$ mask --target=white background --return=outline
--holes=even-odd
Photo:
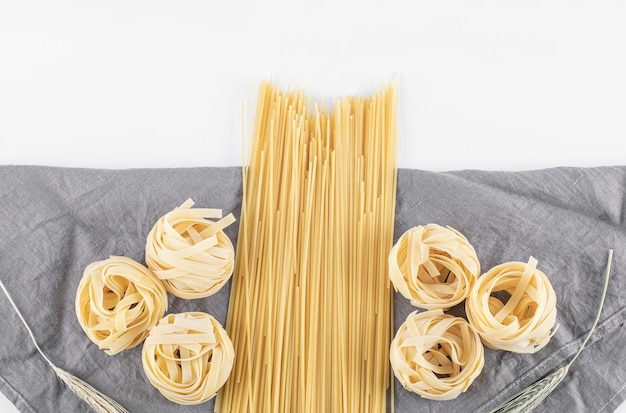
[[[458,169],[519,170],[563,166],[625,165],[626,157],[621,142],[626,136],[626,4],[621,1],[341,1],[138,1],[0,1],[0,163],[106,168],[221,166],[241,165],[241,102],[251,103],[260,80],[270,76],[282,85],[301,88],[309,95],[330,99],[347,94],[369,94],[394,75],[399,77],[400,166],[440,171]],[[6,402],[0,402],[0,411],[10,411]]]

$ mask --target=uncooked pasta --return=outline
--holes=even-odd
[[[167,293],[160,280],[146,267],[128,257],[112,256],[108,259],[89,264],[85,269],[77,290],[75,308],[80,325],[90,339],[108,354],[116,354],[123,350],[136,346],[142,342],[150,330],[161,318],[168,307]]]
[[[235,221],[234,215],[230,214],[223,218],[221,209],[192,208],[194,203],[190,198],[179,207],[169,212],[159,219],[150,232],[147,238],[145,257],[147,266],[164,282],[167,291],[178,297],[188,299],[202,298],[215,294],[229,279],[234,269],[234,249],[232,243],[223,230]]]
[[[556,320],[556,295],[546,275],[537,268],[538,261],[531,256],[528,262],[507,262],[494,267],[478,279],[466,302],[466,311],[469,321],[481,336],[484,344],[493,349],[500,349],[520,353],[533,353],[546,346],[554,332],[553,328]]]
[[[339,99],[330,111],[324,103],[311,104],[300,91],[284,92],[265,81],[259,89],[252,141],[243,171],[243,197],[235,275],[232,283],[227,325],[238,356],[233,371],[218,397],[215,409],[225,412],[385,412],[390,378],[388,350],[392,334],[392,290],[387,273],[387,257],[393,243],[396,177],[396,127],[397,95],[395,86],[385,86],[382,91],[366,98],[354,97]]]
[[[441,310],[430,310],[420,313],[413,311],[399,328],[391,345],[390,360],[396,377],[405,388],[427,399],[436,400],[450,400],[467,390],[484,366],[484,350],[479,336],[465,319],[446,314]]]
[[[174,402],[185,405],[191,405],[203,403],[211,399],[226,381],[231,371],[235,355],[231,340],[220,324],[211,315],[201,312],[187,312],[189,313],[170,314],[163,318],[150,332],[143,346],[142,357],[144,371],[151,384],[156,387],[163,396]]]
[[[429,224],[424,226],[420,225],[410,229],[401,236],[393,247],[389,255],[389,275],[396,291],[400,292],[405,298],[409,299],[414,306],[427,309],[441,309],[446,310],[463,301],[469,293],[480,272],[480,265],[475,250],[464,235],[450,227],[445,227],[435,224]]]

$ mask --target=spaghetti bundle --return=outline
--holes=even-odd
[[[130,258],[112,255],[109,259],[92,263],[87,266],[78,287],[75,303],[75,309],[80,325],[90,339],[108,354],[112,355],[136,346],[142,342],[152,327],[157,323],[167,309],[168,304],[166,291],[161,282],[147,268]]]
[[[193,201],[189,199],[179,207],[161,217],[154,226],[147,237],[145,257],[147,266],[164,282],[167,291],[180,298],[190,299],[207,297],[218,291],[228,280],[232,274],[234,266],[234,249],[230,240],[222,230],[236,220],[231,213],[222,219],[222,213],[221,209],[196,208],[192,210]],[[217,223],[210,219],[221,218]]]
[[[466,302],[466,311],[469,321],[481,336],[484,343],[490,348],[506,350],[518,353],[535,353],[547,344],[555,331],[551,331],[556,321],[556,295],[546,275],[536,268],[538,261],[531,256],[528,263],[518,262],[507,262],[494,267],[478,279]]]
[[[396,291],[398,291],[415,306],[428,309],[439,309],[446,310],[463,301],[469,293],[480,272],[480,265],[475,251],[464,235],[450,227],[445,227],[435,224],[429,224],[424,226],[417,226],[404,233],[395,244],[389,255],[389,275]]]
[[[484,352],[480,337],[465,319],[446,314],[441,310],[430,310],[421,313],[413,312],[399,328],[391,345],[390,359],[395,375],[405,388],[431,400],[452,400],[467,389],[482,370],[484,363]]]
[[[226,327],[233,341],[237,357],[231,376],[219,394],[216,405],[216,411],[285,412],[380,412],[386,409],[386,391],[390,382],[388,362],[392,328],[392,291],[387,273],[387,257],[393,243],[396,177],[396,133],[397,92],[394,86],[385,86],[382,91],[366,98],[352,97],[338,100],[330,112],[323,103],[313,105],[298,91],[284,92],[264,81],[259,88],[252,143],[243,170],[243,196],[236,263]]]
[[[235,354],[231,341],[222,326],[209,314],[198,312],[170,314],[163,318],[150,332],[144,344],[142,354],[143,368],[150,382],[168,399],[179,404],[190,405],[203,403],[214,397],[219,388],[224,384],[231,371]]]

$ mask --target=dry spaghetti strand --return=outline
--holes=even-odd
[[[237,355],[231,376],[218,395],[216,410],[227,412],[283,412],[340,412],[385,411],[389,378],[389,346],[392,334],[392,291],[387,273],[387,257],[393,243],[396,177],[396,139],[397,86],[384,85],[382,91],[366,98],[350,97],[336,101],[333,110],[328,110],[325,103],[311,104],[300,91],[283,91],[268,82],[263,82],[259,89],[249,157],[243,168],[243,196],[236,262],[226,327]]]

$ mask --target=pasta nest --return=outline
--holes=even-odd
[[[441,310],[430,310],[421,313],[415,312],[411,313],[399,328],[391,344],[390,353],[390,361],[396,377],[407,390],[414,392],[427,399],[436,400],[451,400],[466,390],[480,373],[484,365],[484,350],[479,336],[465,319],[446,314]]]
[[[136,346],[144,340],[150,328],[156,325],[168,308],[167,293],[161,281],[148,269],[139,263],[127,257],[112,256],[108,259],[92,263],[87,266],[78,287],[75,303],[75,309],[80,325],[90,339],[108,354],[112,355]]]
[[[148,266],[165,284],[167,291],[178,297],[187,299],[204,298],[217,292],[228,280],[234,271],[234,245],[222,230],[234,222],[235,218],[230,214],[216,222],[206,218],[222,218],[222,211],[218,209],[198,208],[192,209],[193,201],[189,199],[179,207],[161,217],[154,226],[147,237],[145,257]]]
[[[466,311],[469,321],[481,336],[484,344],[493,349],[500,349],[520,353],[533,353],[545,347],[556,330],[550,331],[556,322],[556,294],[546,275],[536,268],[537,260],[531,256],[528,263],[518,262],[507,262],[494,267],[478,279],[466,302]]]
[[[176,403],[187,405],[200,404],[212,398],[228,379],[233,365],[235,355],[232,343],[223,327],[211,315],[200,312],[187,312],[189,313],[170,314],[165,317],[152,329],[143,346],[142,357],[144,371],[152,385],[157,388],[164,397]]]
[[[396,291],[400,293],[411,302],[414,306],[427,309],[439,309],[446,310],[463,301],[469,293],[480,272],[480,265],[475,251],[464,235],[450,227],[445,227],[435,224],[429,224],[425,226],[417,226],[406,231],[398,240],[391,250],[389,256],[389,276]]]

